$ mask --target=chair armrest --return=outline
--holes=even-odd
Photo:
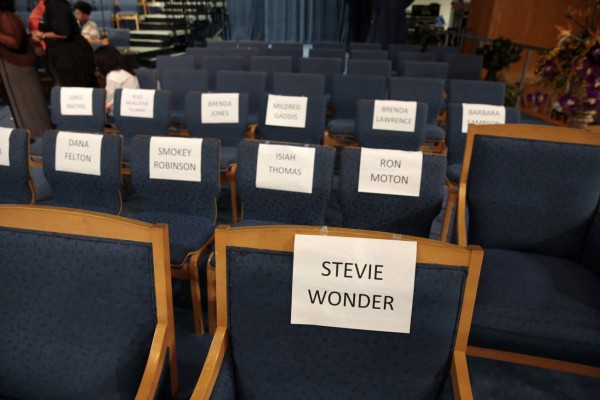
[[[167,325],[159,323],[156,327],[146,366],[142,378],[141,382],[136,395],[136,399],[145,399],[154,398],[161,376],[162,368],[164,364],[167,352]]]
[[[259,124],[252,124],[248,126],[247,130],[244,135],[244,139],[253,140],[256,138],[256,132],[258,125]]]
[[[470,381],[466,356],[465,352],[454,351],[452,361],[451,370],[451,374],[454,397],[457,400],[472,400],[473,396]]]
[[[210,398],[218,378],[228,346],[227,328],[223,327],[218,327],[215,333],[199,379],[193,392],[190,400],[209,400]]]

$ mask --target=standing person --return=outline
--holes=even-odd
[[[401,43],[408,43],[408,27],[406,15],[406,8],[412,4],[415,0],[373,0],[375,12],[374,22],[372,26],[371,41],[381,43],[385,49],[388,44]]]
[[[75,17],[78,23],[81,30],[81,35],[90,43],[101,43],[100,33],[98,29],[97,25],[94,21],[90,19],[90,15],[92,11],[92,6],[88,3],[84,1],[78,1],[73,7]]]
[[[95,59],[98,72],[106,79],[106,110],[110,113],[113,108],[115,90],[124,88],[135,89],[139,89],[139,82],[133,71],[127,66],[123,57],[114,46],[108,45],[97,49],[95,53]]]
[[[36,5],[33,10],[32,10],[28,19],[28,24],[29,30],[32,34],[32,36],[36,35],[39,30],[39,25],[42,19],[45,12],[45,0],[38,0]],[[39,43],[36,43],[35,49],[36,55],[41,56],[45,54],[45,48],[46,46],[44,41],[40,41]]]
[[[81,35],[79,27],[67,0],[45,0],[46,7],[43,19],[39,26],[39,32],[33,34],[33,39],[39,42],[43,39],[46,43],[48,56],[51,67],[57,76],[59,86],[97,87],[97,83],[94,66],[93,51],[90,45]]]
[[[14,0],[0,0],[0,75],[5,86],[15,122],[18,128],[28,129],[32,138],[40,137],[45,130],[52,129],[52,125],[49,117],[41,84],[35,66],[36,60],[32,44],[27,37],[24,25],[15,13]]]

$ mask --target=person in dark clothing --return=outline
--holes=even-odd
[[[366,42],[369,33],[371,21],[371,0],[347,0],[349,9],[348,13],[349,23],[349,34],[350,42]]]
[[[85,38],[81,35],[79,26],[74,16],[68,0],[45,0],[46,7],[43,19],[39,26],[39,32],[35,33],[33,39],[39,41],[44,40],[47,45],[47,51],[50,64],[56,73],[60,86],[96,87],[98,85],[95,75],[95,67],[92,48]]]
[[[375,12],[374,23],[372,24],[370,37],[372,42],[381,43],[386,49],[388,44],[399,43],[406,43],[408,40],[408,28],[406,14],[406,8],[412,4],[415,0],[373,0]]]

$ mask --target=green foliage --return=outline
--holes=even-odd
[[[438,30],[433,26],[425,23],[419,22],[415,26],[409,33],[409,43],[412,44],[421,46],[423,50],[430,45],[437,45],[441,43],[438,33]]]
[[[483,67],[488,70],[485,80],[498,81],[499,79],[497,74],[511,64],[520,60],[522,48],[513,44],[511,40],[500,37],[486,44],[477,50],[477,54],[482,55],[483,57]]]

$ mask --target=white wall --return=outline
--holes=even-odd
[[[450,22],[451,14],[451,4],[453,0],[415,0],[412,4],[408,9],[414,5],[428,5],[432,3],[436,3],[440,4],[440,13],[443,17],[445,22],[445,27],[447,28]]]

